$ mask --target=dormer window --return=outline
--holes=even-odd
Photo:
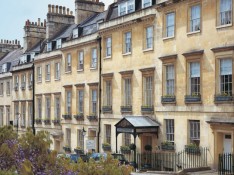
[[[78,38],[78,28],[77,28],[73,30],[73,38]]]
[[[47,44],[47,49],[48,53],[50,51],[52,51],[52,43],[50,42],[48,43]]]
[[[62,44],[62,40],[60,39],[59,38],[56,42],[56,49],[57,49],[61,48]]]
[[[148,7],[152,5],[152,0],[143,0],[142,3],[142,8],[144,8]]]
[[[130,13],[135,11],[135,1],[134,0],[130,0],[119,4],[118,8],[119,16],[126,15],[124,14]]]
[[[2,73],[8,72],[7,71],[7,63],[6,63],[2,65]]]
[[[23,64],[27,62],[27,55],[23,55],[20,59],[20,64]]]

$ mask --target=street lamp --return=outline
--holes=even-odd
[[[83,150],[84,148],[85,142],[84,138],[86,134],[86,129],[85,131],[84,126],[82,130],[83,138]]]

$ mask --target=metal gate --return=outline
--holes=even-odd
[[[233,175],[234,173],[234,154],[228,153],[224,154],[219,154],[218,170],[219,174],[222,175]]]

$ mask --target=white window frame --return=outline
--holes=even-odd
[[[19,84],[19,79],[18,75],[16,75],[14,80],[16,81],[14,81],[15,87],[16,88],[18,88]]]
[[[59,80],[60,78],[60,62],[56,62],[55,65],[55,80]]]
[[[145,40],[145,45],[146,49],[153,49],[153,45],[154,39],[153,38],[154,34],[154,30],[153,26],[149,26],[145,28],[145,33],[146,39],[145,37],[146,42]]]
[[[52,50],[52,42],[48,42],[50,43],[47,43],[47,52],[53,51]]]
[[[135,2],[134,0],[130,0],[119,4],[118,7],[118,16],[122,16],[126,14],[131,13],[135,11]]]
[[[165,28],[166,32],[166,37],[170,38],[168,37],[174,37],[175,35],[175,12],[169,12],[171,13],[167,13],[166,16],[166,30]],[[173,18],[173,22],[171,23],[169,23],[169,19],[171,15]],[[170,31],[172,32],[169,32]]]
[[[106,57],[111,57],[112,53],[112,38],[111,37],[107,37],[106,40]]]
[[[198,147],[200,143],[200,121],[198,120],[189,120],[189,132],[190,138],[189,136],[190,140],[190,143],[195,143]]]
[[[26,74],[25,73],[21,75],[21,88],[24,89],[25,89],[26,85]]]
[[[175,69],[174,64],[168,64],[170,65],[167,65],[165,66],[166,70],[165,68],[166,77],[165,75],[166,81],[165,83],[166,87],[166,95],[174,95],[175,93]]]
[[[84,70],[84,51],[79,51],[78,54],[78,67],[77,65],[78,70]]]
[[[72,58],[70,53],[68,53],[66,59],[66,72],[71,72],[72,70]]]
[[[11,88],[9,80],[6,84],[6,94],[9,95],[10,95],[11,91]]]
[[[224,59],[220,59],[220,68],[219,72],[220,80],[220,93],[224,95],[228,95],[232,96],[233,90],[232,88],[233,84],[233,74],[232,76],[233,69],[233,65],[232,67],[233,63],[232,58],[222,58]],[[227,89],[224,87],[228,87]],[[224,65],[225,64],[227,65]]]
[[[198,5],[191,6],[190,11],[190,32],[193,32],[200,31],[201,27],[201,8],[200,4],[196,4]]]
[[[78,32],[78,28],[74,28],[76,29],[73,29],[73,38],[78,38],[78,34],[79,34]]]
[[[57,39],[56,42],[56,49],[58,49],[62,48],[62,39]]]
[[[142,8],[146,8],[147,7],[152,6],[152,0],[142,0]]]
[[[37,114],[39,119],[42,119],[42,98],[37,98]]]
[[[105,92],[104,97],[104,105],[107,106],[112,106],[112,80],[105,80],[104,87],[105,85],[104,89],[105,88],[104,94]]]
[[[51,72],[51,68],[50,64],[48,64],[47,63],[46,68],[45,72],[46,70],[45,77],[46,75],[45,79],[46,77],[46,81],[50,81]]]
[[[132,35],[131,31],[124,33],[124,52],[125,54],[130,53],[131,53],[132,49]]]
[[[51,97],[46,97],[45,100],[45,107],[46,111],[45,109],[45,115],[46,119],[51,119]]]
[[[153,75],[149,76],[143,76],[143,106],[153,106],[153,97],[154,83],[154,79]]]
[[[97,67],[97,48],[92,48],[92,50],[91,55],[92,53],[91,58],[91,67],[92,69],[96,69]]]
[[[66,113],[70,115],[71,115],[72,111],[72,91],[70,90],[66,90]]]
[[[42,82],[42,67],[40,66],[41,67],[37,67],[37,82]]]
[[[174,123],[174,119],[165,119],[165,122],[166,126],[165,124],[166,134],[166,139],[169,143],[170,142],[174,143],[174,130],[175,126]]]
[[[191,62],[189,63],[190,69],[190,84],[189,82],[190,86],[190,95],[200,95],[200,89],[201,91],[200,82],[201,84],[200,71],[201,67],[200,62]]]
[[[58,121],[60,119],[61,111],[61,107],[60,96],[55,96],[55,117]]]
[[[232,14],[233,9],[232,0],[220,0],[220,15],[219,13],[220,19],[220,24],[221,26],[224,25],[232,24],[233,16],[232,18],[233,12]],[[228,10],[229,9],[223,9],[221,8],[226,8],[222,6],[222,2],[230,2],[230,7],[232,7]]]

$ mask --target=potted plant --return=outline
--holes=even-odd
[[[102,147],[104,151],[111,151],[111,145],[108,143],[104,143],[103,142]]]
[[[147,151],[151,152],[152,150],[152,146],[148,144],[146,145],[145,145],[144,149],[145,147],[145,151]]]
[[[187,145],[185,145],[185,152],[189,154],[200,154],[200,150],[199,145],[198,147],[195,143],[191,143]]]
[[[46,118],[48,119],[44,119],[45,126],[46,125],[50,125],[50,121],[51,123],[50,119]]]
[[[87,117],[89,121],[92,121],[97,120],[97,115],[93,113],[87,116]]]
[[[174,150],[174,144],[171,142],[165,141],[161,143],[161,149],[164,150]]]
[[[66,152],[70,153],[71,151],[71,149],[69,145],[65,145],[63,148],[65,152]]]
[[[128,105],[129,106],[121,106],[121,112],[124,113],[131,113],[132,111],[132,106]]]
[[[223,92],[223,93],[216,95],[215,96],[215,102],[221,102],[232,101],[233,100],[233,96],[227,93]]]
[[[60,120],[59,119],[55,119],[51,121],[55,124],[53,125],[60,125]]]
[[[130,150],[134,150],[133,151],[136,149],[136,145],[133,143],[132,142],[129,146]]]
[[[62,115],[62,117],[66,120],[71,120],[72,119],[71,114],[65,113],[67,114]]]
[[[82,148],[78,146],[73,150],[77,153],[75,154],[83,154],[84,153],[83,148]]]
[[[130,154],[131,152],[131,150],[129,146],[122,146],[120,147],[121,153],[126,154]]]

